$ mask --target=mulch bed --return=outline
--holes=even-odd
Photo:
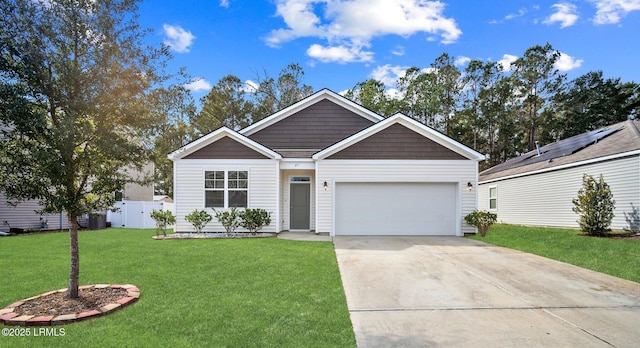
[[[27,301],[15,309],[14,312],[23,315],[50,316],[56,316],[75,313],[80,313],[93,310],[98,309],[110,303],[116,303],[119,299],[127,296],[127,290],[120,288],[92,288],[88,289],[79,289],[79,298],[73,299],[66,297],[66,293],[55,293],[40,297]]]
[[[15,302],[0,310],[0,322],[6,325],[29,326],[39,326],[60,325],[105,315],[136,302],[140,296],[140,290],[137,286],[129,284],[124,285],[114,284],[99,284],[95,285],[87,285],[79,287],[79,297],[75,299],[66,298],[66,289],[50,291],[40,295]]]
[[[625,239],[640,240],[640,233],[609,233],[608,235],[602,236],[592,236],[588,234],[584,233],[579,234],[579,235],[588,237],[603,238],[621,239]]]

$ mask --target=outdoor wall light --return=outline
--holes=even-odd
[[[472,191],[473,187],[473,184],[470,182],[468,182],[467,185],[467,189],[468,191]]]
[[[323,186],[323,190],[326,191],[327,191],[328,187],[327,181],[324,181]]]

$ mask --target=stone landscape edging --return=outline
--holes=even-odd
[[[96,284],[80,286],[79,289],[103,288],[122,289],[127,290],[127,295],[117,300],[116,303],[110,303],[99,308],[79,313],[68,314],[53,316],[20,315],[13,310],[30,300],[50,295],[57,292],[66,292],[67,288],[51,291],[19,301],[13,303],[0,310],[0,320],[4,325],[15,326],[42,326],[61,325],[106,315],[136,302],[140,296],[140,290],[137,286],[130,284],[121,285],[119,284]]]
[[[178,232],[176,233],[167,234],[166,236],[160,235],[153,236],[152,238],[156,240],[186,239],[219,239],[250,238],[268,238],[277,237],[277,233],[267,232],[258,232],[254,234],[247,232],[235,232],[231,233],[221,232],[202,232],[198,233],[192,232]]]

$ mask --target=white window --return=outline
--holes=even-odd
[[[205,171],[204,179],[205,197],[205,208],[211,208],[247,207],[248,195],[248,171]]]
[[[489,188],[489,208],[493,210],[497,209],[497,187],[494,186]]]

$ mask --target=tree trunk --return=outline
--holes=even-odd
[[[78,228],[77,219],[78,217],[68,213],[69,232],[70,238],[70,252],[71,250],[70,269],[69,280],[67,292],[67,298],[79,298],[79,259],[78,236]]]

